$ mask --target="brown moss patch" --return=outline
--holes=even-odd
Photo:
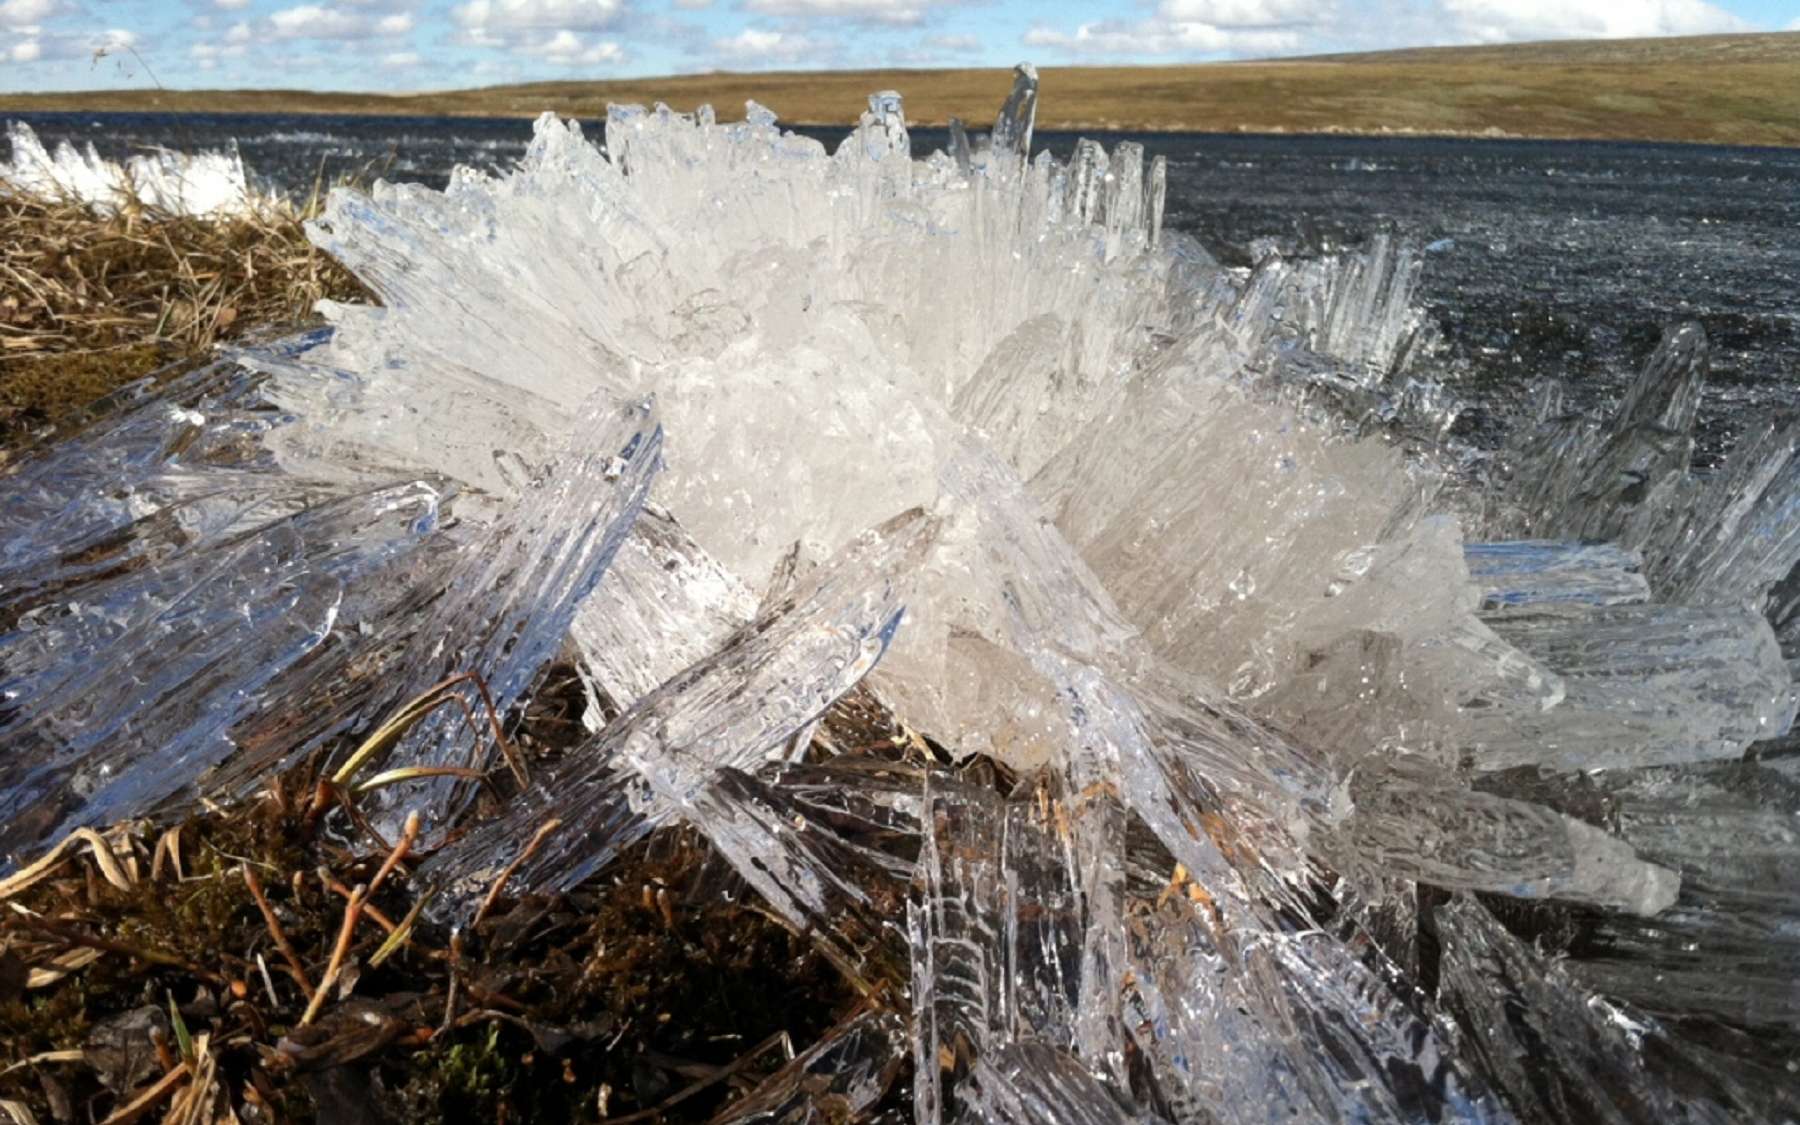
[[[107,216],[79,203],[19,194],[0,182],[0,445],[55,423],[99,397],[168,365],[201,360],[218,344],[254,327],[306,323],[320,298],[368,300],[366,292],[349,273],[306,241],[302,211],[274,204],[254,214],[218,220],[164,214],[136,205]]]

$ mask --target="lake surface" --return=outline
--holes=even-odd
[[[1290,253],[1353,245],[1377,230],[1391,228],[1430,251],[1421,297],[1443,333],[1442,373],[1472,405],[1461,427],[1471,435],[1495,434],[1538,376],[1566,378],[1575,405],[1602,407],[1655,345],[1664,323],[1698,318],[1714,342],[1714,362],[1701,417],[1701,463],[1715,459],[1747,419],[1800,405],[1800,150],[1597,142],[1096,133],[1101,142],[1135,139],[1169,160],[1168,226],[1194,234],[1221,260],[1246,263],[1257,241],[1270,238]],[[366,172],[442,187],[453,165],[501,168],[523,155],[531,127],[523,120],[128,114],[22,114],[46,141],[90,142],[113,159],[145,146],[215,148],[236,141],[254,175],[301,195],[317,181]],[[1039,144],[1066,158],[1075,134],[1042,134]],[[915,130],[915,153],[944,145],[941,130]],[[845,129],[801,130],[831,144]]]

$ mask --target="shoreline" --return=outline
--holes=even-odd
[[[1036,127],[1043,132],[1099,131],[1152,133],[1386,136],[1596,141],[1800,148],[1800,31],[1763,35],[1429,49],[1413,54],[1158,66],[1044,67]],[[747,99],[769,107],[790,127],[848,128],[874,90],[895,89],[904,97],[909,123],[942,128],[953,115],[973,129],[985,129],[1012,86],[1010,68],[734,73],[545,82],[404,94],[265,90],[131,90],[0,94],[0,117],[17,113],[114,112],[530,119],[545,111],[587,120],[603,116],[606,104],[665,104],[684,113],[706,103],[723,109],[720,120],[734,119]]]
[[[1246,123],[1234,126],[1210,125],[1121,123],[1108,121],[1051,119],[1037,123],[1035,134],[1182,137],[1256,137],[1304,139],[1421,140],[1563,144],[1611,144],[1756,150],[1786,153],[1800,151],[1800,140],[1712,140],[1618,133],[1562,133],[1506,131],[1492,126],[1482,129],[1429,129],[1410,126],[1330,126],[1311,128]],[[233,108],[201,110],[151,107],[117,108],[102,106],[75,108],[37,108],[15,105],[8,95],[0,94],[0,123],[16,119],[77,116],[87,114],[163,116],[198,114],[210,117],[258,119],[301,118],[322,120],[368,118],[432,121],[514,121],[528,125],[545,111],[587,122],[603,120],[601,113],[573,113],[558,109],[507,111],[460,110],[440,112],[409,110],[295,108],[282,110]],[[787,130],[853,129],[858,122],[849,118],[793,119],[781,117],[776,124]],[[944,120],[907,120],[910,129],[941,130],[949,127]],[[991,122],[964,122],[971,134],[988,132]],[[743,119],[720,116],[721,124]]]

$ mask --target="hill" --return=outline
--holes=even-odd
[[[1584,41],[1425,49],[1270,61],[1173,66],[1044,68],[1040,129],[1098,129],[1213,132],[1402,133],[1650,140],[1800,147],[1800,32],[1648,40]],[[45,110],[531,116],[546,110],[581,117],[598,116],[608,102],[666,103],[683,111],[708,102],[733,118],[747,98],[769,105],[789,123],[831,125],[852,122],[872,90],[894,88],[905,94],[909,120],[942,125],[953,114],[978,127],[988,121],[1008,90],[1009,74],[999,69],[702,74],[662,78],[555,82],[397,95],[266,90],[158,90],[0,95],[0,111]]]

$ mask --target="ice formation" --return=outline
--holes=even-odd
[[[915,161],[898,95],[881,93],[836,151],[783,131],[754,103],[744,123],[615,106],[602,149],[549,115],[517,171],[335,194],[311,234],[381,296],[381,307],[326,305],[330,326],[121,397],[85,431],[19,461],[0,510],[0,803],[7,849],[28,850],[73,827],[252,789],[269,770],[319,746],[341,747],[447,674],[479,672],[508,722],[566,640],[594,696],[589,737],[423,867],[454,914],[545,824],[557,824],[513,877],[520,888],[566,888],[660,825],[683,819],[705,834],[753,892],[883,1004],[849,1019],[746,1100],[740,1120],[808,1120],[807,1089],[868,1109],[910,1058],[916,1121],[1026,1122],[1772,1119],[1800,1111],[1795,1079],[1700,1018],[1735,1029],[1795,1031],[1796,793],[1783,756],[1800,664],[1800,430],[1773,422],[1708,478],[1687,468],[1707,344],[1697,326],[1675,327],[1611,420],[1563,417],[1552,399],[1482,487],[1443,467],[1446,396],[1422,372],[1429,332],[1410,303],[1419,260],[1389,237],[1360,253],[1226,270],[1161,221],[1167,170],[1134,145],[1079,144],[1067,165],[1030,151],[1037,76],[1024,67],[989,139]],[[940,752],[902,759],[838,748],[818,726],[851,692],[874,701]],[[1587,920],[1593,948],[1552,965],[1492,912],[1506,897]],[[480,739],[446,711],[393,746],[394,766],[483,761]],[[387,790],[386,817],[421,808],[439,830],[469,816],[467,789],[442,778]]]
[[[6,123],[13,159],[0,165],[0,193],[14,191],[39,196],[76,201],[109,211],[132,204],[171,214],[206,217],[220,217],[247,212],[271,203],[252,190],[240,155],[234,150],[191,154],[162,149],[134,155],[121,164],[101,158],[91,142],[83,150],[66,141],[49,151],[29,126],[16,121]]]

